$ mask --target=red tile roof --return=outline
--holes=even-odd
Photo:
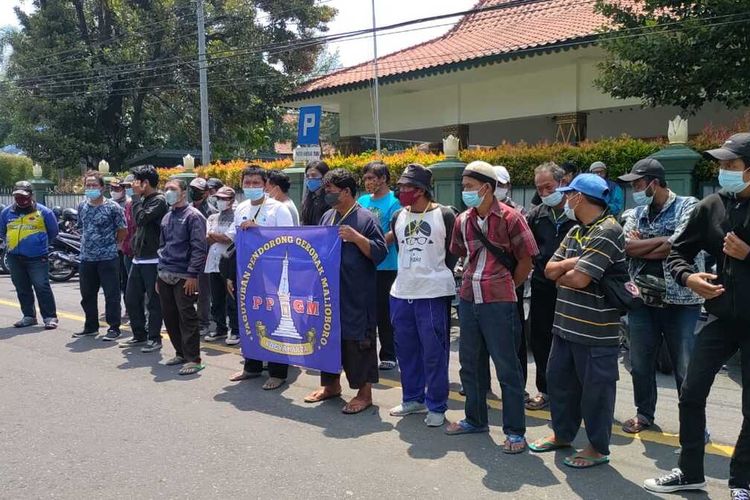
[[[470,14],[461,19],[449,32],[440,37],[382,57],[378,58],[378,72],[384,82],[398,80],[413,72],[437,72],[442,67],[491,58],[518,55],[568,44],[574,46],[573,41],[583,42],[587,39],[592,39],[606,22],[606,18],[594,12],[594,0],[481,0],[475,5],[475,9],[492,6],[509,5],[490,11]],[[368,83],[373,76],[373,66],[372,61],[340,70],[308,82],[296,90],[294,97],[308,97],[312,94],[327,94]]]

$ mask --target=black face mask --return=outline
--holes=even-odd
[[[205,192],[201,190],[193,188],[190,189],[190,194],[191,198],[194,202],[203,200],[204,196],[205,196]]]
[[[326,193],[325,196],[325,201],[328,205],[333,207],[339,203],[341,192],[338,192],[334,193]]]
[[[16,196],[15,195],[14,200],[17,206],[22,209],[25,209],[31,206],[32,202],[32,198],[29,196],[30,197],[20,196]]]

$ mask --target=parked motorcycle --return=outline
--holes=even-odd
[[[80,264],[80,259],[81,243],[79,235],[60,232],[50,246],[50,251],[48,256],[49,268],[49,277],[51,281],[58,282],[64,282],[73,278],[78,272]]]

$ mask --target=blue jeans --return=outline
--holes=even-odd
[[[516,302],[505,302],[477,304],[461,300],[459,306],[459,313],[461,331],[459,353],[461,382],[466,393],[465,411],[467,422],[474,426],[483,427],[488,425],[488,416],[486,396],[490,386],[489,367],[489,358],[493,360],[502,391],[503,411],[503,430],[506,435],[525,435],[524,383],[522,370],[517,354],[520,344],[521,326]]]
[[[48,277],[49,269],[47,256],[31,258],[8,254],[8,263],[12,281],[24,316],[36,318],[36,314],[34,298],[34,291],[39,304],[39,308],[43,319],[56,318],[56,305]]]
[[[644,306],[629,313],[631,375],[634,389],[634,400],[638,415],[642,416],[650,422],[654,421],[657,397],[656,368],[658,353],[664,339],[673,365],[676,387],[679,394],[687,372],[688,363],[695,343],[695,329],[700,313],[700,305],[669,305],[663,308]]]

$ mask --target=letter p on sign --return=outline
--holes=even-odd
[[[298,141],[297,141],[299,145],[317,145],[319,142],[319,136],[321,112],[321,106],[308,106],[299,108]]]

